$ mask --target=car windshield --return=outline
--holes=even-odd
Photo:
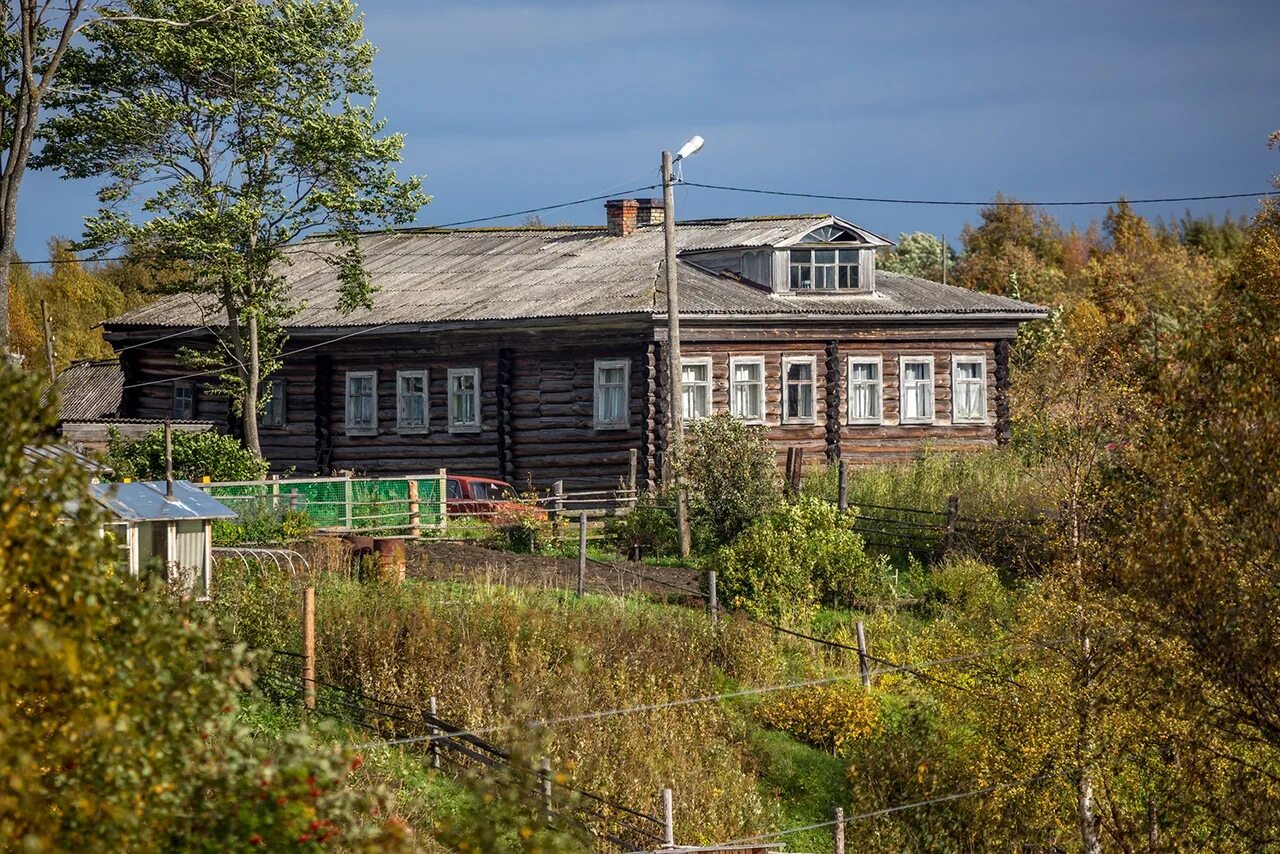
[[[446,495],[448,499],[459,499],[462,497],[461,484],[457,479],[448,477],[446,487]]]
[[[517,496],[513,488],[505,484],[492,483],[488,484],[489,492],[489,498],[493,500],[512,501],[516,500]]]

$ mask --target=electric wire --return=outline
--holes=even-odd
[[[713,190],[782,197],[867,203],[901,204],[925,206],[965,206],[969,207],[1000,206],[1021,206],[1046,207],[1114,205],[1123,202],[1129,205],[1238,199],[1245,198],[1262,198],[1280,193],[1277,189],[1259,192],[1152,198],[1091,200],[1027,201],[1013,199],[965,200],[914,199],[898,198],[867,197],[785,191],[691,182],[686,182],[686,186]]]
[[[863,678],[860,671],[786,683],[748,688],[727,692],[635,706],[593,711],[557,717],[443,733],[354,745],[357,750],[399,746],[443,739],[487,735],[523,729],[544,729],[563,724],[598,720],[625,715],[644,713],[782,691],[833,684]],[[1013,646],[964,654],[908,666],[883,667],[869,670],[867,675],[874,676],[906,671],[911,667],[919,668],[963,662],[1043,646],[1039,644],[1021,644]]]

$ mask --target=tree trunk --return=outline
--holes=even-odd
[[[248,325],[248,342],[249,358],[246,371],[244,396],[242,402],[243,431],[244,445],[257,456],[262,457],[258,430],[257,409],[259,393],[260,360],[257,319],[256,314],[250,313]]]

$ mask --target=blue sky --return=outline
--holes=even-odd
[[[1266,135],[1280,126],[1280,2],[1010,2],[794,3],[703,0],[676,2],[421,2],[417,0],[363,0],[368,36],[378,47],[379,112],[407,138],[404,171],[424,175],[434,202],[422,211],[421,223],[449,222],[554,203],[652,183],[660,154],[698,132],[708,144],[684,169],[688,181],[855,196],[986,199],[998,190],[1026,199],[1062,199],[1200,195],[1264,190],[1280,168],[1280,152],[1266,151]],[[826,210],[888,236],[916,229],[955,236],[977,209],[791,200],[681,187],[677,196],[679,218]],[[19,249],[25,258],[42,258],[50,235],[79,235],[82,217],[94,209],[93,186],[36,173],[22,186]],[[602,222],[602,202],[545,214],[545,221]],[[1246,200],[1191,205],[1197,211],[1253,210]],[[1065,222],[1084,222],[1104,209],[1056,209]],[[1151,205],[1142,212],[1177,216],[1186,205]]]

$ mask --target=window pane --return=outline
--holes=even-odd
[[[928,367],[927,363],[920,363],[907,363],[905,366],[905,376],[908,381],[922,381],[928,379]]]
[[[601,367],[599,375],[601,384],[621,384],[623,381],[624,369],[620,366],[613,366],[609,367]]]
[[[809,250],[790,250],[790,259],[792,264],[797,264],[808,265],[812,260],[813,251]]]
[[[700,383],[706,381],[708,368],[707,364],[684,364],[682,367],[682,382],[687,384],[690,383]]]
[[[981,379],[981,363],[968,362],[958,364],[958,372],[961,378],[966,379]]]
[[[813,364],[806,362],[793,362],[788,364],[787,375],[788,382],[797,381],[809,382],[812,378]]]
[[[814,258],[814,263],[819,264],[834,264],[836,259],[836,250],[816,250],[813,252]]]
[[[873,363],[856,363],[850,366],[850,378],[855,381],[866,380],[874,380],[878,378],[878,366]]]

